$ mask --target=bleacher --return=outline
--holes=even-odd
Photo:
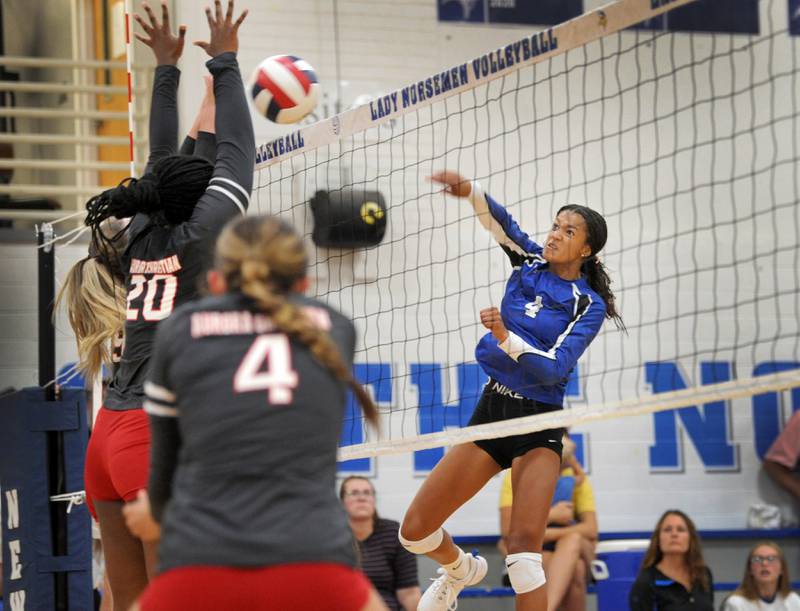
[[[699,533],[703,543],[704,556],[714,576],[715,604],[719,604],[729,593],[735,589],[741,580],[746,556],[752,546],[760,540],[773,540],[781,546],[786,556],[792,581],[792,589],[800,592],[800,527],[764,530],[743,529],[721,530],[701,530]],[[478,536],[454,536],[454,541],[466,551],[475,551],[486,557],[489,564],[489,571],[485,580],[480,586],[465,589],[460,596],[459,609],[465,611],[512,611],[514,607],[514,594],[512,589],[502,585],[501,576],[503,560],[496,547],[499,536],[495,535]],[[650,539],[651,532],[609,532],[600,534],[600,542],[626,539]],[[426,588],[438,565],[424,557],[420,557],[419,572],[422,589]],[[595,584],[588,586],[587,611],[626,611],[622,609],[599,609]]]

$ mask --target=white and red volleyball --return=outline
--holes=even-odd
[[[320,87],[314,70],[310,64],[298,57],[289,55],[276,55],[266,59],[257,66],[248,84],[253,102],[259,113],[274,122],[282,124],[293,123],[300,121],[314,110],[318,100]]]

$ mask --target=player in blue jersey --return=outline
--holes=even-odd
[[[146,170],[141,179],[130,179],[88,200],[86,221],[102,257],[120,263],[126,289],[124,348],[97,419],[87,451],[85,481],[88,505],[98,520],[115,607],[126,610],[144,588],[155,565],[155,546],[138,540],[126,528],[121,507],[147,485],[150,432],[144,405],[144,380],[157,326],[178,306],[197,297],[202,276],[208,264],[215,237],[228,220],[244,213],[252,186],[255,144],[250,114],[237,61],[238,29],[247,11],[234,21],[232,1],[225,16],[219,0],[215,1],[216,17],[209,11],[210,42],[197,43],[212,57],[206,64],[213,77],[216,147],[212,164],[200,150],[202,142],[198,139],[193,155],[177,154],[178,136],[177,90],[180,73],[176,65],[183,51],[185,27],[176,35],[171,31],[166,3],[162,4],[162,20],[160,24],[147,4],[143,4],[150,22],[136,18],[147,36],[136,36],[153,49],[156,59],[150,122],[151,151]],[[122,235],[108,237],[101,231],[110,218],[131,218],[124,232],[128,245],[117,259],[115,245]]]
[[[443,171],[430,178],[445,186],[446,193],[470,200],[478,219],[508,255],[512,268],[500,309],[493,307],[480,310],[480,321],[489,331],[476,346],[476,359],[490,378],[468,424],[473,425],[499,421],[561,409],[568,376],[607,318],[612,318],[623,328],[606,271],[597,255],[606,243],[607,227],[602,215],[584,206],[566,205],[558,213],[542,247],[521,230],[509,213],[474,182],[467,181],[455,172]],[[441,527],[448,517],[481,489],[492,476],[511,466],[514,497],[507,543],[509,553],[506,560],[510,581],[517,595],[517,610],[546,611],[547,599],[541,553],[549,507],[559,474],[563,432],[562,428],[459,445],[451,449],[431,472],[409,507],[400,530],[400,540],[410,552],[427,555],[441,564],[440,576],[425,592],[418,608],[423,611],[444,611],[454,607],[459,592],[466,586],[480,582],[488,567],[484,558],[464,553]]]

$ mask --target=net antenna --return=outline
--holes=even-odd
[[[310,276],[315,296],[350,316],[358,329],[355,375],[370,389],[383,412],[382,437],[371,440],[354,405],[349,413],[341,459],[405,452],[616,417],[679,408],[728,409],[755,396],[800,387],[800,153],[799,84],[796,53],[788,29],[785,1],[761,2],[760,35],[695,35],[636,26],[690,1],[621,0],[407,84],[383,96],[258,147],[252,212],[280,215],[300,229],[310,242]],[[565,203],[583,203],[603,213],[610,238],[601,256],[610,273],[628,335],[607,322],[567,382],[568,408],[561,412],[477,427],[465,427],[486,380],[472,353],[483,332],[477,311],[500,302],[510,270],[508,260],[465,203],[443,195],[426,177],[447,167],[476,180],[540,243],[557,209]],[[308,202],[317,190],[368,189],[380,191],[387,200],[388,229],[381,244],[358,250],[314,249]]]

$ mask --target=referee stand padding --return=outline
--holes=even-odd
[[[83,469],[87,440],[85,396],[83,390],[64,390],[60,401],[46,401],[44,389],[36,387],[22,390],[0,398],[0,488],[2,492],[2,546],[4,605],[5,610],[46,611],[65,607],[56,601],[56,574],[63,573],[66,577],[66,608],[70,611],[93,610],[91,567],[91,536],[90,519],[86,504],[50,501],[49,465],[55,462],[48,453],[48,445],[53,448],[60,447],[63,454],[64,474],[63,490],[69,493],[84,491]],[[51,526],[51,507],[54,503],[53,511],[67,512],[66,527],[66,555],[55,556],[53,552],[56,534]]]

